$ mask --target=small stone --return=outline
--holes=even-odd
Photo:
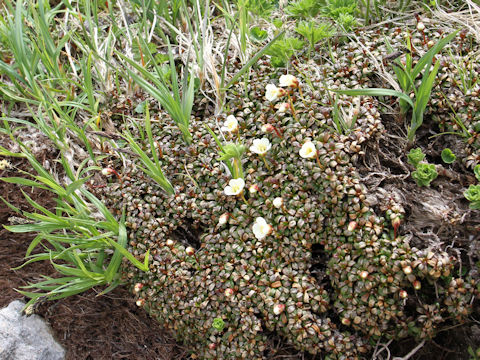
[[[15,300],[6,307],[0,310],[0,359],[31,360],[60,360],[65,358],[65,350],[56,342],[51,333],[50,329],[42,318],[37,315],[33,315],[28,317],[21,314],[22,309],[25,304],[20,301]]]

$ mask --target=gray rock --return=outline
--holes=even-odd
[[[54,339],[48,326],[42,318],[36,315],[28,316],[22,315],[21,311],[25,304],[20,301],[15,300],[6,307],[0,310],[0,360],[63,360],[65,355],[65,351]]]

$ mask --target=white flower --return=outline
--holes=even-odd
[[[267,100],[272,101],[274,101],[285,94],[285,90],[281,88],[276,87],[274,84],[267,84],[266,88],[266,92],[265,96]]]
[[[295,76],[288,74],[286,75],[284,75],[280,76],[279,82],[280,86],[283,86],[295,88],[299,86],[299,82],[297,78]]]
[[[268,138],[263,137],[265,138],[259,139],[254,139],[253,144],[250,148],[250,151],[260,155],[265,155],[267,151],[271,148],[271,145],[268,139]]]
[[[280,197],[276,197],[273,201],[273,206],[276,208],[281,208],[283,204],[283,199]]]
[[[302,147],[299,153],[302,158],[312,158],[316,156],[316,148],[314,144],[310,141],[305,142]]]
[[[272,226],[266,223],[265,219],[262,217],[257,217],[254,224],[253,225],[252,229],[255,236],[258,240],[260,240],[271,234],[273,230]]]
[[[234,132],[238,130],[238,122],[234,115],[229,115],[224,123],[224,127],[223,125],[220,130],[230,132]]]
[[[229,185],[225,186],[224,193],[227,195],[237,195],[241,193],[245,185],[244,179],[240,178],[236,178],[238,179],[232,179],[229,181]]]

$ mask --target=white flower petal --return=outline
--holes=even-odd
[[[286,92],[284,90],[277,87],[273,84],[267,84],[266,87],[266,92],[265,96],[267,100],[271,101],[275,101],[276,100]]]
[[[302,158],[312,158],[316,156],[316,150],[315,143],[314,145],[311,141],[307,141],[307,142],[303,144],[302,148],[301,148],[299,153]]]
[[[298,79],[294,76],[290,74],[285,74],[287,75],[282,75],[279,79],[279,84],[280,86],[291,87],[298,87],[299,83]]]
[[[250,148],[250,151],[260,155],[264,155],[271,147],[270,141],[266,138],[261,138],[263,139],[255,139],[253,140],[253,144]]]
[[[228,185],[224,188],[224,193],[227,195],[236,195],[240,194],[243,190],[245,183],[243,179],[242,178],[238,178],[236,179],[232,179],[230,180]]]
[[[267,224],[264,218],[262,217],[257,217],[252,227],[252,230],[255,236],[258,240],[260,240],[271,234],[273,229],[272,229],[271,225]]]
[[[238,122],[234,115],[229,115],[224,123],[224,127],[223,125],[220,130],[230,132],[235,132],[238,128]]]

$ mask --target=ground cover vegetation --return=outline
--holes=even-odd
[[[391,349],[404,338],[416,343],[401,354],[408,360],[434,337],[453,328],[478,324],[479,269],[480,147],[479,93],[480,5],[474,1],[301,0],[293,2],[259,0],[215,1],[202,0],[30,1],[3,2],[0,25],[1,163],[3,182],[18,184],[32,210],[24,211],[2,197],[4,204],[20,214],[3,226],[11,232],[36,234],[26,253],[26,264],[49,260],[60,276],[46,276],[18,291],[31,299],[24,310],[31,313],[39,302],[68,297],[96,287],[104,294],[121,285],[129,287],[136,302],[190,348],[192,359],[261,359],[274,357],[270,338],[277,337],[300,352],[328,359],[391,359]],[[29,195],[32,188],[52,193],[56,206],[48,209]],[[463,338],[465,358],[478,356],[478,337]],[[31,172],[15,168],[15,157],[29,161]],[[53,154],[54,161],[40,158],[46,149]]]

